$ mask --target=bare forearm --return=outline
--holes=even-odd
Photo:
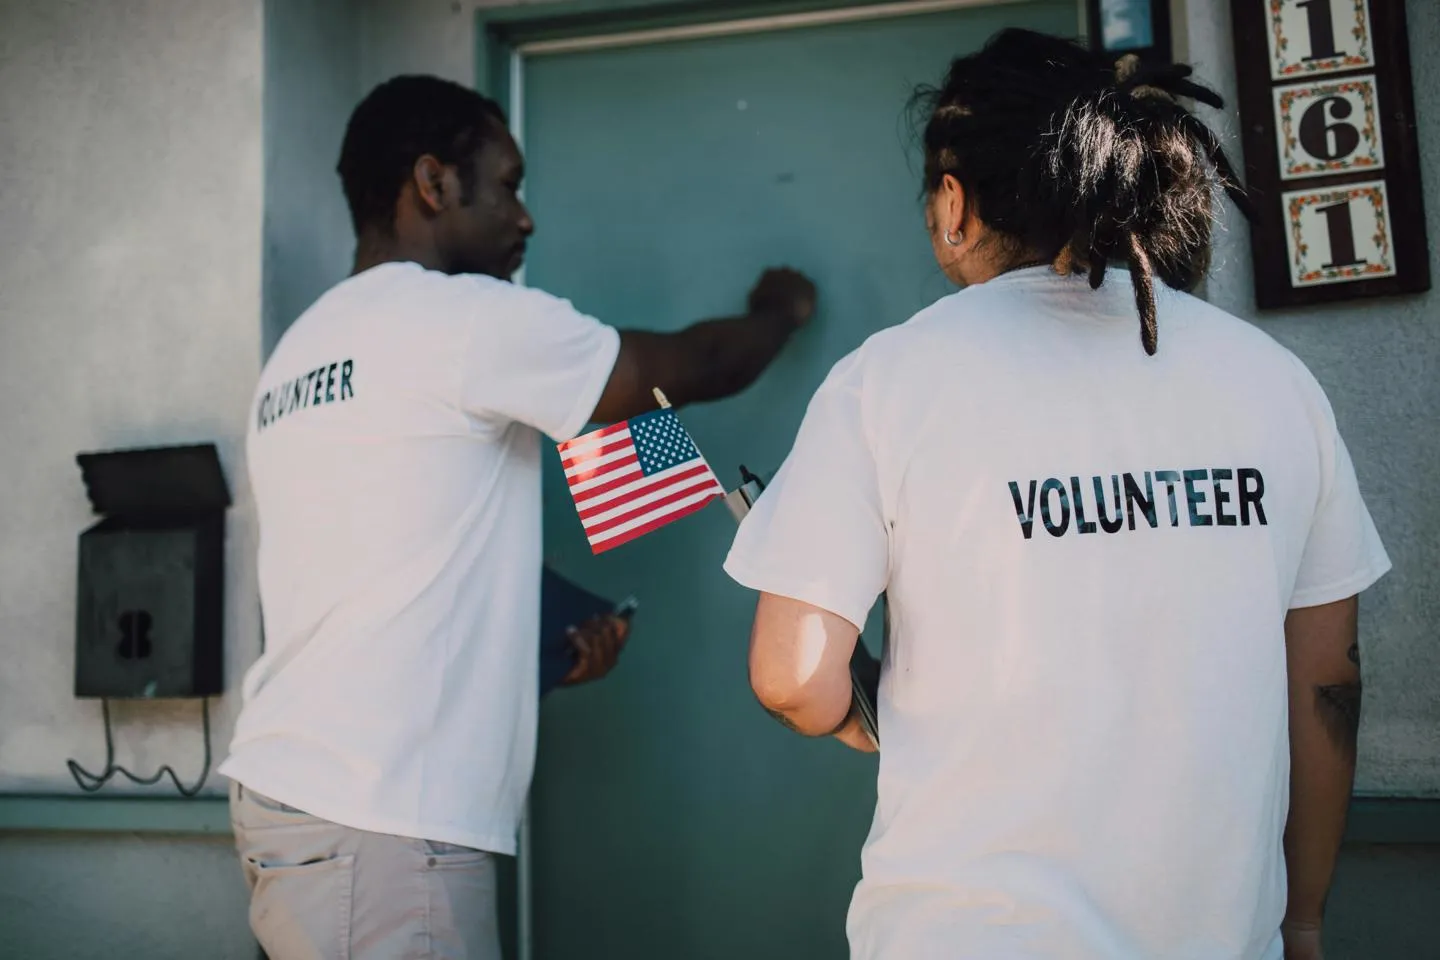
[[[858,709],[852,706],[851,711],[846,720],[833,736],[847,746],[858,751],[867,753],[876,752],[876,746],[862,726]]]
[[[1284,842],[1289,888],[1286,924],[1301,927],[1319,926],[1343,833],[1353,786],[1361,696],[1357,655],[1352,646],[1352,656],[1357,662],[1351,675],[1331,676],[1324,683],[1292,683],[1290,708],[1291,766],[1291,801]]]
[[[737,393],[752,384],[773,360],[798,328],[785,318],[764,314],[753,314],[743,316],[710,320],[697,323],[674,335],[678,342],[680,361],[669,375],[672,384],[665,391],[673,403],[686,404],[720,399]]]
[[[816,293],[810,281],[792,270],[767,270],[749,296],[746,315],[698,322],[676,333],[624,330],[620,331],[620,349],[607,384],[589,419],[612,423],[654,409],[653,388],[660,387],[671,403],[678,406],[728,397],[748,387],[773,360],[794,332],[812,315]]]

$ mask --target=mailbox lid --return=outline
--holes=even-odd
[[[215,444],[202,444],[132,449],[78,454],[77,459],[91,504],[97,514],[129,516],[191,514],[224,510],[231,505],[231,498]]]

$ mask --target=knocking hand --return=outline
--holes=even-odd
[[[816,288],[808,278],[799,272],[788,268],[773,268],[765,271],[749,295],[749,309],[752,314],[772,313],[787,319],[796,326],[803,325],[812,315],[816,300]]]

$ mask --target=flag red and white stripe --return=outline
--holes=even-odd
[[[721,483],[670,409],[661,409],[557,445],[570,491],[593,553],[601,553],[641,536],[696,511],[725,494]]]

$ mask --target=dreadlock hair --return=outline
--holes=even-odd
[[[495,101],[456,83],[431,76],[401,75],[379,85],[355,108],[347,124],[337,168],[357,235],[365,229],[378,227],[388,233],[393,232],[396,203],[404,183],[412,176],[415,161],[429,153],[443,164],[458,166],[464,201],[474,187],[474,170],[468,161],[506,125],[505,113]]]
[[[1153,356],[1158,338],[1153,277],[1176,289],[1191,290],[1208,270],[1212,221],[1219,188],[1225,191],[1248,218],[1254,212],[1215,134],[1174,98],[1185,97],[1219,108],[1224,104],[1217,93],[1191,80],[1189,65],[1147,65],[1131,55],[1116,62],[1067,40],[1020,29],[1007,29],[993,36],[980,51],[953,61],[941,88],[921,87],[911,102],[924,111],[925,187],[933,194],[948,173],[961,183],[979,218],[1013,256],[1039,256],[1088,274],[1092,290],[1101,286],[1110,262],[1126,263],[1133,281],[1144,350]]]

